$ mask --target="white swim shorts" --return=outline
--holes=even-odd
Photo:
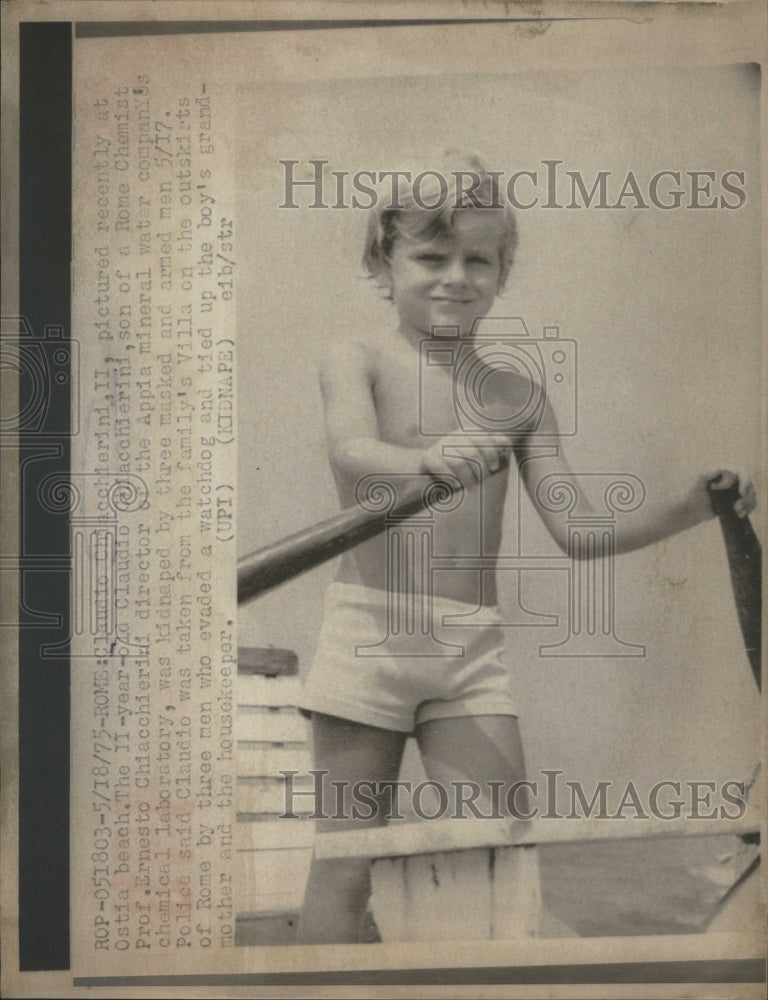
[[[485,715],[517,715],[511,691],[511,677],[504,663],[504,632],[497,609],[482,608],[482,625],[462,622],[478,610],[474,606],[446,598],[432,597],[430,628],[425,629],[414,615],[407,621],[402,608],[399,621],[390,607],[388,592],[353,584],[333,582],[326,592],[325,611],[314,662],[304,683],[299,703],[302,710],[315,711],[381,728],[410,733],[420,723],[439,718]],[[419,612],[422,597],[415,599]]]

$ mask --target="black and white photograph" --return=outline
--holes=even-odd
[[[241,564],[242,590],[256,592],[240,610],[240,642],[264,671],[284,669],[285,704],[270,715],[285,754],[262,750],[255,706],[246,752],[268,766],[249,781],[251,874],[275,865],[248,922],[252,934],[296,934],[300,943],[387,940],[435,940],[705,933],[739,903],[749,913],[748,871],[758,851],[736,832],[759,795],[759,669],[757,604],[750,639],[741,636],[721,533],[731,521],[742,531],[757,502],[759,463],[759,209],[749,181],[757,171],[758,76],[755,66],[463,73],[321,81],[241,90],[243,104],[272,109],[268,125],[255,113],[239,135],[238,192],[252,264],[240,301],[239,537],[284,542]],[[504,850],[522,820],[544,840],[540,848]],[[372,912],[366,843],[382,853],[375,865]],[[279,849],[270,835],[282,823],[287,835]]]
[[[349,2],[17,3],[4,7],[2,471],[3,995],[13,996],[484,996],[761,997],[765,986],[766,723],[760,552],[766,535],[764,304],[765,11],[757,4]]]

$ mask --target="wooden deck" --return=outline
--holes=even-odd
[[[285,790],[280,770],[298,771],[297,783],[311,766],[307,722],[295,707],[298,694],[297,662],[290,650],[242,650],[238,690],[238,819],[235,836],[237,859],[237,943],[244,945],[292,944],[313,848],[323,857],[358,855],[379,858],[373,872],[389,869],[387,887],[373,874],[379,897],[403,895],[397,884],[424,872],[429,886],[444,875],[444,885],[454,885],[453,900],[440,903],[444,916],[452,907],[456,914],[455,933],[466,940],[466,888],[477,876],[461,874],[475,864],[479,873],[508,856],[531,852],[525,845],[535,845],[536,870],[501,893],[488,885],[489,928],[498,925],[503,909],[519,935],[546,938],[672,935],[741,930],[759,905],[758,844],[745,842],[742,835],[755,833],[759,826],[752,814],[738,821],[693,823],[687,820],[474,821],[437,820],[315,837],[314,823],[306,817],[313,807],[311,796],[294,798],[295,819],[278,819],[285,807]],[[510,911],[507,898],[529,893],[522,911],[538,909],[536,928]],[[385,918],[389,940],[407,939],[408,925]],[[379,940],[376,924],[368,919],[366,941]],[[417,906],[416,923],[423,931],[427,917]],[[444,938],[438,929],[426,937]]]

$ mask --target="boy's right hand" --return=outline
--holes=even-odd
[[[459,439],[455,436],[444,437],[422,452],[421,470],[435,477],[448,476],[456,476],[465,488],[472,487],[508,464],[511,441],[507,435],[499,434],[483,434]]]

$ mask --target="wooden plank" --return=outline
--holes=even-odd
[[[410,935],[409,888],[407,874],[409,858],[403,857],[383,857],[371,866],[371,906],[378,916],[377,925],[384,941],[401,941],[408,940]]]
[[[296,815],[300,815],[314,812],[316,806],[313,795],[293,795],[291,802],[287,801],[286,790],[282,782],[273,781],[259,782],[245,782],[239,781],[236,790],[236,810],[238,814],[271,814],[276,818],[284,814],[289,806],[291,811]]]
[[[236,782],[238,790],[250,788],[279,788],[284,793],[299,800],[306,799],[313,801],[317,793],[315,781],[312,776],[299,774],[291,778],[289,783],[282,775],[272,775],[257,776],[249,775],[239,775]]]
[[[541,920],[543,911],[538,847],[519,849],[509,847],[493,850],[490,882],[491,899],[490,940],[539,937],[541,930]]]
[[[283,743],[293,742],[306,743],[308,734],[306,720],[294,710],[260,711],[247,708],[238,708],[235,724],[236,737],[239,741]]]
[[[271,895],[290,893],[303,893],[307,880],[312,853],[311,848],[296,850],[236,851],[234,857],[233,872],[237,886],[238,909],[253,910],[258,908],[248,903],[249,900]]]
[[[235,908],[238,919],[253,919],[263,914],[271,913],[275,914],[283,912],[298,911],[302,907],[304,893],[303,889],[288,892],[260,893],[247,894],[238,887],[235,891]]]
[[[490,936],[490,886],[488,878],[488,852],[484,850],[411,856],[404,859],[406,867],[406,940],[488,940]],[[390,940],[384,925],[383,917],[374,901],[374,915],[384,941]],[[375,861],[371,871],[380,867]]]
[[[295,943],[299,915],[296,907],[281,912],[251,913],[238,914],[236,921],[235,944],[239,946],[261,947],[268,946],[290,945]]]
[[[286,676],[296,675],[298,671],[298,657],[294,651],[286,649],[267,647],[238,647],[238,674],[263,674],[273,676],[281,675]]]
[[[237,915],[235,944],[239,946],[254,946],[258,947],[295,944],[297,927],[299,920],[299,910],[302,900],[297,898],[295,905],[280,911],[256,912],[244,912]],[[371,915],[368,911],[364,916],[361,934],[361,943],[380,943],[380,937]]]
[[[306,885],[312,853],[311,848],[302,850],[236,851],[234,858],[235,896],[234,901],[237,914],[246,913],[253,914],[298,909],[301,905]]]
[[[282,770],[299,771],[298,777],[307,775],[312,766],[312,756],[309,749],[297,743],[291,743],[283,746],[267,743],[243,743],[238,746],[237,766],[239,777],[247,777],[266,776],[278,778]]]
[[[322,858],[399,856],[483,847],[585,842],[604,840],[645,839],[651,837],[671,837],[704,836],[725,833],[739,836],[758,831],[760,827],[759,819],[748,814],[739,820],[693,820],[686,816],[665,820],[595,819],[539,819],[528,821],[505,819],[444,819],[386,827],[344,831],[318,835],[316,842],[317,855]]]
[[[760,906],[757,849],[734,836],[717,835],[682,838],[617,839],[530,847],[484,848],[373,859],[372,870],[374,914],[384,940],[501,940],[549,936],[556,935],[609,937],[733,931],[759,925]],[[545,920],[543,900],[549,913]]]
[[[297,677],[279,676],[274,677],[254,674],[239,676],[237,683],[237,703],[241,706],[295,707],[299,698],[301,686]]]
[[[541,912],[541,897],[536,849],[516,850],[512,848],[478,848],[470,850],[377,859],[372,864],[372,906],[375,920],[384,941],[433,940],[500,940],[531,937],[538,935]]]
[[[315,834],[315,822],[304,819],[279,819],[271,821],[254,822],[240,821],[235,824],[234,835],[234,846],[236,850],[266,850],[274,848],[293,849],[309,848],[313,845]]]

